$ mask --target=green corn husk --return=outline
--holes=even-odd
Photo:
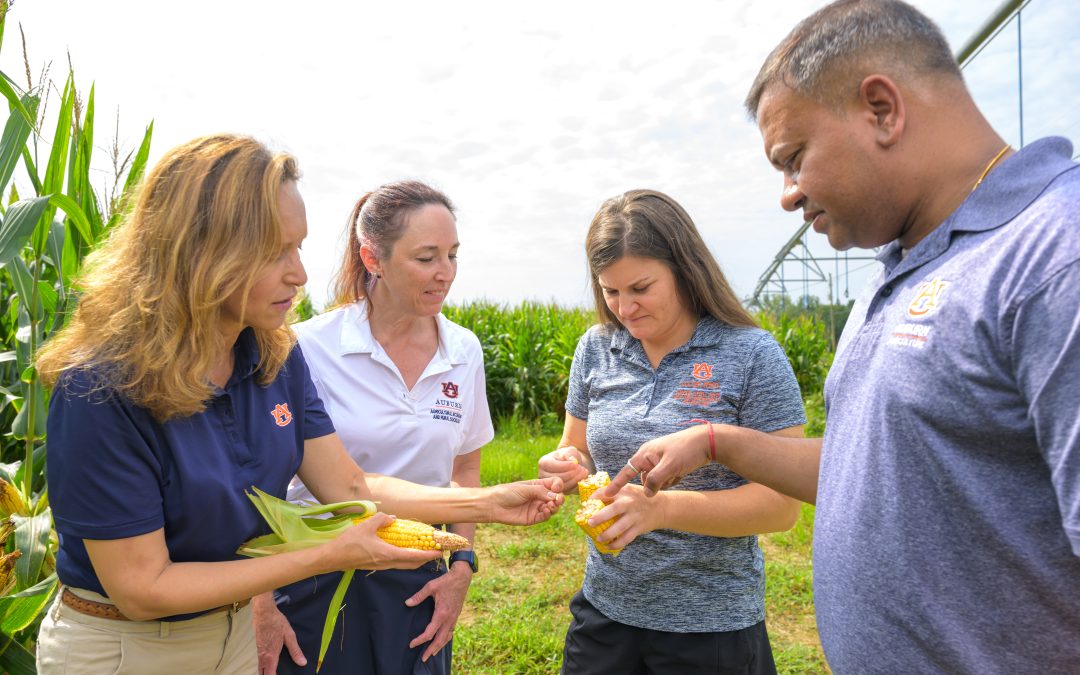
[[[313,547],[334,539],[347,528],[377,512],[376,505],[369,500],[361,500],[322,505],[316,504],[305,506],[281,500],[252,486],[253,493],[245,493],[274,532],[246,541],[237,550],[238,554],[250,557],[259,557]],[[345,570],[332,599],[325,621],[316,671],[321,668],[339,614],[346,590],[354,574],[354,570]],[[361,513],[350,513],[321,518],[317,516],[347,508],[361,509]]]

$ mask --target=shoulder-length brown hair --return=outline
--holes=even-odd
[[[699,317],[708,315],[728,325],[754,327],[756,323],[737,298],[690,217],[680,205],[667,195],[654,190],[632,190],[604,202],[590,224],[585,244],[597,317],[600,324],[621,325],[617,318],[608,307],[597,276],[607,267],[626,256],[634,256],[658,260],[666,264],[675,276],[680,297],[689,310]]]
[[[253,138],[233,135],[215,135],[196,139],[171,150],[159,161],[143,182],[133,207],[109,236],[87,259],[79,278],[80,301],[69,323],[43,347],[36,364],[46,382],[51,385],[68,369],[93,369],[97,385],[117,391],[161,421],[202,411],[214,392],[208,375],[227,345],[219,327],[224,300],[239,290],[245,298],[263,268],[278,257],[282,243],[277,199],[282,183],[300,178],[295,158],[283,153],[274,154]],[[295,341],[289,327],[254,331],[260,353],[259,378],[264,385],[275,379]]]

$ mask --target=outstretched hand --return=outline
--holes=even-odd
[[[571,490],[576,486],[577,482],[587,477],[590,473],[588,468],[584,465],[585,459],[579,450],[571,446],[564,446],[544,455],[538,460],[538,474],[540,478],[556,477],[562,480],[563,486],[563,491]]]
[[[594,493],[593,498],[609,502],[625,486],[640,475],[645,495],[651,497],[661,490],[677,483],[684,476],[701,467],[710,463],[708,442],[704,426],[699,425],[645,442],[608,485]]]
[[[490,488],[491,506],[488,521],[514,525],[531,525],[545,521],[557,512],[563,502],[562,481],[556,477],[542,478],[497,485]]]

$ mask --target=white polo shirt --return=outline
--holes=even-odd
[[[364,470],[433,486],[449,486],[455,457],[479,449],[493,438],[494,432],[486,397],[483,352],[475,334],[438,314],[437,318],[439,348],[410,392],[399,371],[370,331],[365,300],[324,313],[294,326],[315,386],[349,454]],[[288,493],[289,500],[314,499],[299,478],[294,478]]]

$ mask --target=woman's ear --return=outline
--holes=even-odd
[[[377,277],[381,277],[381,266],[377,257],[372,247],[366,243],[360,245],[360,254],[362,262],[369,273]]]
[[[906,120],[906,108],[901,91],[892,79],[884,75],[872,74],[863,79],[859,89],[859,106],[872,115],[875,126],[875,138],[881,147],[890,147],[898,143],[903,132]]]

